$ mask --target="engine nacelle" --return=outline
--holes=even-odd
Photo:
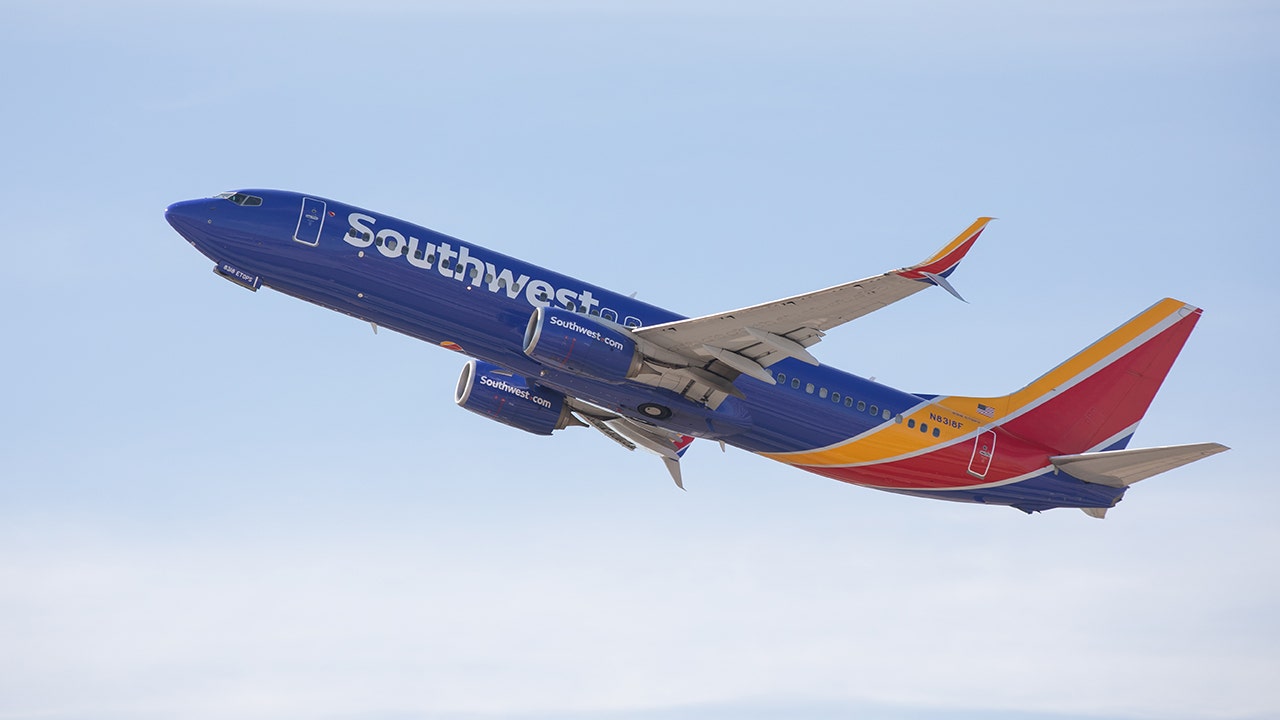
[[[557,391],[533,385],[525,378],[483,361],[471,360],[462,370],[455,396],[455,402],[465,409],[533,434],[548,435],[571,424],[577,424],[565,402],[565,396]]]
[[[526,355],[544,364],[598,380],[615,383],[636,377],[642,366],[642,357],[635,339],[625,330],[604,324],[589,316],[551,307],[537,307],[533,313],[526,328],[523,349]]]

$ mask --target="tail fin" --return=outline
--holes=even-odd
[[[991,398],[957,397],[940,398],[939,403],[969,416],[990,418],[992,425],[1000,425],[1002,430],[1052,450],[1055,456],[1124,449],[1200,316],[1201,309],[1174,299],[1164,299],[1020,390],[1008,396]]]

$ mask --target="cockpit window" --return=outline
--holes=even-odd
[[[254,196],[239,192],[228,192],[220,193],[216,197],[222,199],[226,199],[240,206],[255,207],[262,205],[262,197]]]

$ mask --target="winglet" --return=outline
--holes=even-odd
[[[896,271],[897,275],[907,279],[919,280],[938,285],[959,297],[953,288],[939,281],[949,275],[969,251],[989,222],[995,218],[989,217],[980,217],[949,243],[929,258],[916,265]]]
[[[949,282],[945,277],[934,273],[924,272],[925,277],[934,284],[942,288],[963,302],[967,302]]]
[[[675,449],[677,457],[673,459],[664,455],[663,460],[676,485],[682,490],[685,490],[682,480],[682,476],[679,461],[695,438],[687,435],[682,435],[677,439],[670,440]]]
[[[663,461],[676,485],[680,490],[685,490],[682,480],[682,476],[680,466],[678,459],[673,459],[666,457],[662,457]]]

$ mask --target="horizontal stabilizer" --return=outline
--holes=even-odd
[[[1139,481],[1203,458],[1228,450],[1226,446],[1216,443],[1199,443],[1186,445],[1098,452],[1050,457],[1050,461],[1057,469],[1083,481],[1118,488],[1129,486]]]

